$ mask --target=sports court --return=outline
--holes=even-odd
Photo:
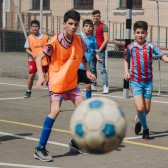
[[[15,167],[19,168],[23,167],[32,168],[99,168],[168,168],[168,117],[167,113],[168,103],[168,98],[155,96],[152,103],[151,112],[148,116],[148,121],[152,140],[148,141],[142,141],[141,136],[135,136],[133,129],[134,125],[135,107],[132,99],[122,99],[122,90],[110,89],[110,94],[106,95],[103,95],[101,88],[98,88],[98,92],[94,92],[92,96],[107,96],[117,102],[121,106],[125,113],[127,121],[127,134],[121,146],[116,150],[110,153],[102,155],[80,154],[70,153],[69,150],[68,144],[71,139],[71,135],[69,131],[69,124],[71,115],[74,109],[73,104],[69,101],[63,102],[60,114],[54,125],[47,147],[50,153],[53,157],[53,162],[42,162],[33,158],[35,145],[36,147],[39,136],[41,132],[41,128],[44,120],[49,111],[49,103],[48,92],[44,86],[41,90],[38,90],[34,87],[31,98],[27,99],[23,98],[26,88],[26,80],[17,78],[1,77],[0,80],[0,168],[11,167]],[[84,86],[80,85],[81,90],[83,90]]]

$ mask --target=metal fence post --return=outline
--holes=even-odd
[[[40,0],[40,34],[42,34],[43,20],[43,0]]]
[[[132,0],[127,0],[127,7],[126,14],[127,12],[126,19],[126,28],[125,43],[125,49],[127,45],[131,43],[131,34],[132,18]],[[123,97],[125,98],[129,98],[129,81],[126,81],[124,78],[123,91]],[[130,67],[130,61],[129,63],[129,69]]]

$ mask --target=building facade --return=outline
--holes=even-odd
[[[81,13],[82,20],[88,18],[92,18],[91,14],[94,9],[97,9],[101,11],[102,19],[109,27],[109,41],[112,43],[122,42],[125,37],[126,7],[126,0],[60,0],[43,0],[43,7],[42,32],[46,33],[52,36],[54,34],[62,31],[63,16],[66,11],[70,9],[75,9]],[[132,0],[133,7],[132,14],[132,23],[138,20],[144,20],[148,22],[149,26],[148,36],[149,40],[157,44],[159,43],[160,47],[167,49],[168,47],[167,41],[168,35],[168,22],[166,16],[167,16],[168,2],[160,0]],[[30,29],[30,23],[32,19],[36,19],[40,20],[40,0],[1,0],[0,7],[0,19],[1,17],[0,28],[8,30],[22,31],[22,27],[19,18],[17,14],[19,12],[21,16],[26,32],[29,33]],[[132,39],[133,37],[133,31],[132,33]]]

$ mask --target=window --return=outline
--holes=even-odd
[[[142,0],[132,0],[132,9],[136,10],[137,9],[142,9]],[[120,0],[119,8],[122,9],[126,9],[126,4],[127,0]]]
[[[40,0],[32,0],[32,10],[40,10]],[[50,10],[50,0],[43,0],[43,10]]]
[[[74,9],[81,10],[93,10],[93,0],[74,0]]]

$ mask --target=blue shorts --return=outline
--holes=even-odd
[[[150,99],[152,98],[153,82],[152,81],[148,82],[140,82],[130,81],[130,86],[132,94],[132,96],[141,95],[143,95],[145,98]]]

